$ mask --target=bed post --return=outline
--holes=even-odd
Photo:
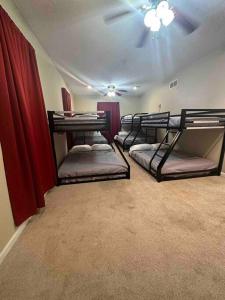
[[[163,167],[169,156],[173,150],[175,146],[179,140],[183,132],[182,130],[178,130],[178,131],[173,139],[172,143],[171,143],[169,148],[167,150],[165,154],[162,158],[157,168],[156,175],[157,181],[160,182],[162,178],[162,174],[161,171]],[[162,144],[162,142],[157,150],[157,151],[159,150]],[[169,131],[168,132],[169,134]]]
[[[222,144],[220,156],[218,168],[218,173],[217,173],[219,177],[221,174],[223,165],[225,150],[225,128],[224,130],[223,139]]]
[[[58,169],[57,162],[55,147],[54,134],[54,117],[55,111],[47,111],[48,116],[48,120],[50,132],[50,135],[52,147],[53,156],[55,165],[55,169],[57,178],[57,185],[59,185],[59,181],[57,169]]]

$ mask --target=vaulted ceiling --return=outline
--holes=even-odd
[[[144,92],[155,83],[164,81],[173,76],[179,70],[194,62],[201,57],[225,44],[225,0],[170,0],[170,5],[174,5],[202,25],[192,35],[185,35],[183,31],[174,24],[159,33],[154,39],[150,33],[146,46],[140,49],[135,47],[144,28],[143,15],[138,11],[109,25],[104,23],[104,16],[117,12],[125,8],[133,8],[137,5],[148,4],[147,0],[61,0],[14,0],[15,4],[48,54],[58,66],[60,71],[70,88],[77,94],[96,93],[95,91],[89,91],[74,78],[77,77],[87,84],[96,87],[100,90],[102,86],[106,86],[110,84],[115,84],[121,88],[128,88],[130,95]],[[131,88],[135,85],[141,85],[140,89],[136,92]]]

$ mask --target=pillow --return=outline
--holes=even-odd
[[[130,153],[134,151],[141,151],[150,150],[148,151],[152,150],[151,145],[149,144],[136,144],[138,145],[134,145],[130,147],[130,151],[129,151]]]
[[[110,145],[106,144],[93,144],[95,145],[91,145],[93,146],[91,147],[93,151],[112,151],[112,147]]]
[[[102,136],[101,132],[97,131],[93,133],[93,136]]]
[[[117,133],[119,134],[117,135],[122,136],[126,136],[130,133],[125,131],[121,131]]]
[[[76,145],[78,146],[74,146],[70,151],[71,152],[87,152],[92,151],[92,149],[90,145]]]
[[[158,148],[160,144],[158,143],[156,144],[141,144],[135,145],[131,147],[129,153],[133,152],[134,151],[147,151],[145,150],[149,151],[147,150],[152,151],[156,151]],[[167,149],[166,145],[162,145],[160,149],[163,150],[163,149]]]

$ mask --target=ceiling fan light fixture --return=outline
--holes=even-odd
[[[108,91],[107,96],[110,97],[115,97],[116,95],[117,94],[113,91]]]
[[[171,24],[175,17],[174,12],[172,10],[168,10],[165,16],[163,17],[162,22],[164,26],[167,26]]]
[[[166,1],[161,1],[158,5],[156,10],[157,16],[158,18],[163,19],[164,19],[165,15],[166,16],[169,9],[169,3]]]
[[[150,30],[155,32],[160,30],[161,24],[160,20],[157,16],[157,13],[155,9],[151,9],[151,10],[147,12],[144,19],[144,23],[146,27],[152,29]]]
[[[160,19],[156,17],[150,28],[152,30],[150,31],[157,32],[160,30],[161,24]]]
[[[154,9],[150,9],[152,10],[149,10],[146,14],[144,18],[144,23],[146,27],[150,28],[154,22],[157,17],[156,14],[156,10]]]

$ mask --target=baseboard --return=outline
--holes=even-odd
[[[14,245],[15,243],[26,227],[27,225],[30,221],[32,217],[31,217],[19,226],[16,231],[13,235],[9,241],[0,253],[0,265],[6,257]]]
[[[221,172],[221,176],[225,177],[225,172]]]

